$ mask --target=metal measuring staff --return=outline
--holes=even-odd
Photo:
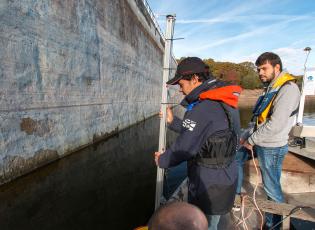
[[[168,81],[170,73],[170,67],[172,47],[173,35],[175,20],[175,15],[167,15],[166,18],[167,22],[166,26],[165,47],[163,69],[162,93],[161,106],[162,117],[160,121],[159,144],[158,151],[162,153],[165,149],[166,143],[166,109],[168,101],[167,100],[167,87],[166,82]],[[157,167],[156,189],[155,206],[155,210],[159,207],[161,203],[161,199],[163,195],[163,185],[164,173],[164,169]]]

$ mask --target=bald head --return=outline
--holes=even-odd
[[[188,230],[186,229],[195,230],[208,230],[208,225],[207,220],[205,216],[201,210],[195,206],[184,202],[172,202],[161,207],[156,211],[150,220],[149,225],[149,230]]]

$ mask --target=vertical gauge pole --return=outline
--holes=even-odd
[[[168,81],[170,73],[171,56],[172,48],[173,35],[175,20],[175,16],[171,15],[166,16],[167,23],[166,27],[165,44],[164,60],[163,67],[163,78],[162,89],[161,110],[163,115],[160,121],[159,143],[159,147],[158,151],[162,153],[165,151],[166,139],[166,118],[167,96],[167,89],[166,82]],[[157,168],[156,188],[155,207],[156,210],[161,204],[161,198],[163,195],[163,188],[164,170],[158,167]]]

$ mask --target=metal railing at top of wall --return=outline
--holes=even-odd
[[[142,0],[144,5],[146,8],[153,22],[155,27],[164,41],[165,41],[165,37],[159,25],[156,17],[149,5],[147,1],[148,0]],[[176,64],[176,65],[178,64],[175,57],[173,53],[172,54],[172,58]]]
[[[155,15],[149,5],[147,1],[148,0],[142,0],[144,5],[146,8],[153,22],[155,27],[159,33],[160,35],[163,39],[165,42],[165,37],[159,25]]]

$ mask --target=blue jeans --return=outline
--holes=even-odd
[[[217,230],[217,228],[221,215],[206,215],[208,222],[208,230]]]
[[[288,151],[288,146],[286,145],[281,147],[268,147],[254,146],[254,151],[258,159],[264,187],[264,189],[269,199],[279,203],[284,202],[284,199],[281,187],[280,180],[283,160],[285,155]],[[240,193],[242,185],[243,179],[243,166],[245,162],[251,157],[249,152],[246,148],[242,147],[238,151],[236,155],[236,160],[238,167],[238,173],[239,171],[238,180],[237,193]],[[276,224],[280,221],[282,217],[277,215],[274,215],[270,213],[265,214],[266,221],[265,223],[266,227],[271,227]],[[280,225],[274,229],[280,229]]]

